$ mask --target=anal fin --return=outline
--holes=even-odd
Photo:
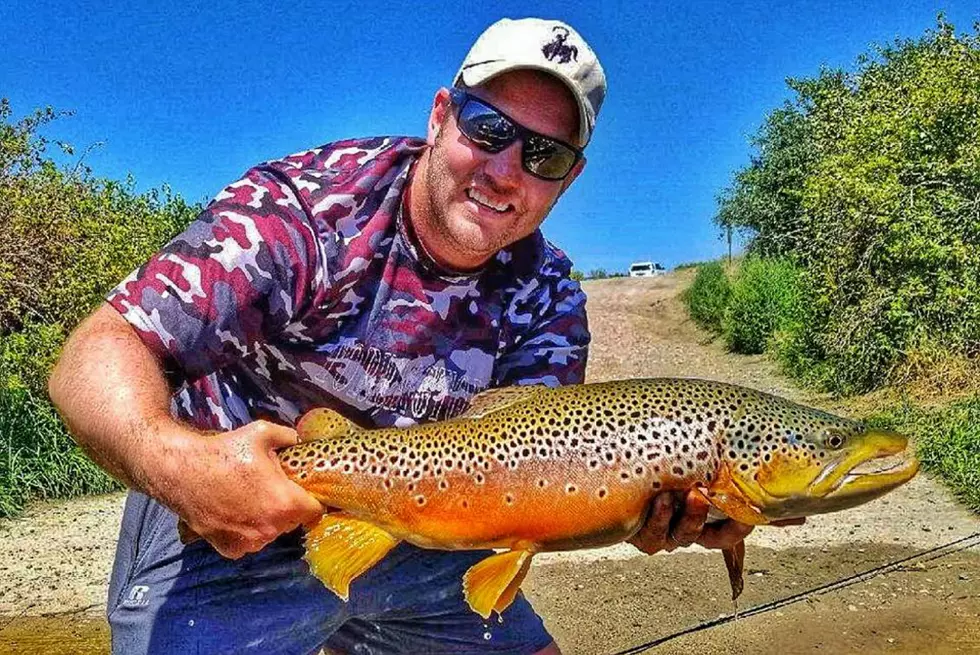
[[[373,524],[356,518],[344,512],[326,514],[308,533],[305,540],[306,552],[304,558],[309,564],[311,572],[328,588],[344,600],[348,600],[351,581],[372,567],[399,543],[398,539]]]
[[[470,608],[485,619],[489,618],[491,611],[502,613],[514,600],[528,572],[532,557],[531,551],[515,550],[493,555],[479,562],[470,568],[463,577],[464,596]]]

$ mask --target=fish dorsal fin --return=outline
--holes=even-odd
[[[733,480],[727,463],[723,463],[714,481],[701,493],[705,493],[709,503],[732,519],[750,525],[768,525],[769,521],[762,512],[749,501]]]
[[[300,441],[303,442],[320,439],[329,439],[344,436],[354,429],[354,424],[340,414],[330,409],[324,408],[318,408],[309,411],[300,419],[296,426]]]
[[[513,386],[490,389],[477,394],[471,399],[469,407],[461,416],[461,418],[479,418],[519,403],[526,402],[549,388],[544,385],[528,385],[526,386]]]
[[[491,611],[496,611],[499,615],[513,602],[529,569],[532,557],[531,551],[515,550],[491,555],[472,566],[463,577],[464,596],[470,608],[485,619],[489,618]]]
[[[306,551],[304,558],[309,564],[311,573],[342,599],[348,601],[350,582],[375,565],[400,541],[396,538],[373,524],[356,518],[344,512],[326,514],[307,534],[305,542]]]

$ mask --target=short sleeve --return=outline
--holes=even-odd
[[[130,323],[150,349],[160,357],[175,364],[188,377],[195,378],[214,371],[232,359],[246,355],[256,343],[282,331],[308,301],[319,257],[316,236],[298,194],[287,176],[270,167],[256,167],[220,193],[189,227],[111,291],[106,300]]]

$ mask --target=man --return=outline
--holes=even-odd
[[[582,291],[569,277],[570,263],[538,230],[548,211],[585,167],[581,149],[588,143],[605,93],[605,75],[592,50],[571,27],[555,21],[527,20],[494,23],[474,44],[451,88],[436,92],[425,139],[385,138],[340,142],[258,166],[220,193],[194,224],[117,287],[71,337],[50,383],[51,395],[74,433],[93,458],[130,487],[109,593],[108,613],[115,653],[313,653],[324,647],[343,652],[558,653],[556,646],[522,596],[505,613],[504,622],[484,622],[462,601],[461,573],[486,554],[426,551],[404,544],[354,582],[346,605],[310,576],[301,556],[301,530],[319,518],[322,507],[283,475],[273,450],[297,442],[289,427],[307,409],[328,405],[364,426],[404,425],[454,416],[483,388],[519,384],[582,383],[589,339]],[[691,502],[672,520],[674,499],[664,493],[653,504],[650,520],[633,542],[648,552],[694,542],[723,547],[744,536],[747,528],[731,524],[702,530],[707,509]],[[206,540],[185,546],[177,539],[177,515]]]

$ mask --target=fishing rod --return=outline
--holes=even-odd
[[[914,560],[924,563],[950,555],[975,546],[980,545],[980,531],[904,558],[836,580],[784,598],[767,602],[744,611],[725,615],[633,647],[615,653],[612,655],[635,655],[681,637],[726,624],[741,618],[746,618],[778,609],[804,600],[812,596],[821,595],[853,585],[893,571]]]

